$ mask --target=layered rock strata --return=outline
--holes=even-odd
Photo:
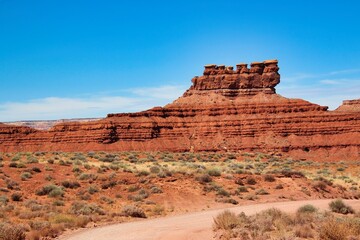
[[[97,150],[112,151],[239,151],[248,152],[252,151],[287,154],[294,157],[318,160],[344,160],[348,159],[360,160],[360,112],[358,108],[328,111],[326,107],[315,104],[299,99],[289,99],[276,94],[275,87],[280,81],[279,69],[276,60],[252,63],[249,70],[246,64],[239,64],[235,70],[231,67],[211,65],[205,66],[204,75],[192,79],[192,86],[179,98],[173,102],[163,107],[156,107],[146,111],[134,113],[110,114],[105,118],[97,121],[82,123],[77,122],[63,123],[56,125],[48,131],[41,131],[30,128],[5,125],[0,125],[0,151],[93,151]],[[359,100],[352,102],[344,102],[344,105],[357,105]]]

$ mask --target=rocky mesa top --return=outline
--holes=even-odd
[[[279,69],[277,60],[268,60],[261,62],[252,62],[249,69],[247,63],[237,63],[235,71],[232,66],[218,65],[213,64],[205,65],[203,76],[197,76],[192,79],[193,84],[189,90],[247,90],[238,92],[249,94],[255,94],[259,92],[270,93],[275,93],[275,87],[280,81],[280,74],[278,73]]]

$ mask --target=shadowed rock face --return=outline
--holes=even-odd
[[[146,111],[134,113],[110,114],[105,118],[97,121],[82,123],[77,122],[63,123],[56,125],[48,131],[41,131],[29,128],[0,124],[0,151],[88,151],[92,150],[117,151],[133,150],[140,151],[252,151],[280,153],[300,158],[335,160],[342,160],[349,159],[360,160],[360,121],[359,100],[345,101],[344,106],[335,111],[327,111],[327,106],[321,106],[299,99],[287,99],[275,93],[275,86],[281,81],[276,60],[269,61],[252,63],[249,70],[246,64],[238,64],[235,71],[232,67],[209,65],[205,66],[204,75],[192,79],[192,86],[179,98],[173,102],[163,107],[156,107]]]

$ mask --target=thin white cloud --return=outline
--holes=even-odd
[[[359,73],[360,69],[346,69],[344,70],[339,70],[326,73],[317,74],[307,73],[302,73],[287,77],[288,76],[283,76],[281,85],[277,89],[279,94],[291,98],[301,98],[320,105],[329,106],[330,111],[341,105],[343,100],[360,98],[360,80],[357,73]]]
[[[16,102],[0,103],[0,121],[3,122],[8,121],[31,120],[47,120],[73,118],[105,117],[107,113],[130,112],[145,110],[155,106],[161,106],[166,104],[179,97],[184,90],[178,86],[160,86],[160,87],[134,89],[128,90],[135,95],[133,96],[105,96],[74,98],[49,97],[47,98],[30,100],[25,102]]]
[[[312,85],[306,84],[301,84],[301,82],[293,83],[285,83],[277,88],[277,92],[282,95],[286,97],[293,98],[299,98],[304,99],[311,102],[325,106],[329,106],[330,111],[335,109],[341,105],[343,100],[354,99],[360,98],[360,79],[346,78],[342,78],[340,79],[331,79],[313,80]]]
[[[282,76],[282,81],[285,82],[296,82],[301,80],[312,79],[317,79],[331,77],[338,75],[347,75],[351,74],[358,73],[360,72],[360,69],[346,69],[344,70],[339,70],[326,73],[315,74],[309,73],[298,73],[292,76]]]
[[[330,85],[338,85],[342,83],[342,81],[337,80],[325,79],[324,80],[320,80],[320,83]]]
[[[333,71],[328,74],[328,75],[332,75],[345,74],[357,73],[360,72],[360,69],[344,69],[346,70]]]

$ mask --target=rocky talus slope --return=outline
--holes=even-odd
[[[300,99],[289,99],[276,94],[275,86],[280,82],[279,68],[276,59],[262,62],[254,62],[249,69],[246,64],[238,64],[235,69],[221,65],[206,65],[203,76],[192,78],[192,86],[179,98],[173,102],[163,107],[156,107],[142,112],[132,113],[110,114],[105,118],[97,121],[85,122],[69,122],[57,124],[48,131],[37,130],[27,127],[13,126],[0,124],[0,151],[92,151],[96,150],[115,151],[133,150],[141,151],[253,151],[279,153],[299,158],[319,160],[323,159],[336,160],[360,160],[360,99],[347,101],[335,111],[328,111],[326,106],[322,106]]]

